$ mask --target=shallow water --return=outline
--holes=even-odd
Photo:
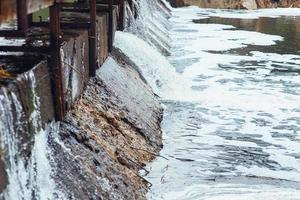
[[[300,200],[300,39],[300,9],[274,9],[254,11],[242,11],[201,9],[193,7],[174,10],[171,20],[172,28],[170,32],[172,43],[171,54],[168,58],[177,71],[176,76],[172,74],[160,74],[167,80],[176,82],[178,87],[173,87],[167,92],[175,94],[172,97],[161,95],[166,110],[162,126],[164,134],[164,148],[161,153],[162,157],[155,160],[149,167],[151,172],[146,177],[153,185],[148,199],[224,200],[233,199]]]

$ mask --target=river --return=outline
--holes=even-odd
[[[179,8],[172,11],[170,35],[171,39],[171,48],[168,60],[172,65],[175,72],[157,71],[160,80],[155,82],[165,108],[165,113],[162,125],[164,136],[164,147],[161,152],[161,156],[148,166],[150,173],[145,177],[153,185],[147,198],[155,200],[163,199],[194,200],[235,200],[239,199],[256,200],[300,200],[300,36],[300,9],[274,9],[250,11],[204,9],[193,7]],[[161,85],[168,81],[171,86],[163,91]]]

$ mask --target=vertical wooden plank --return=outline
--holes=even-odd
[[[24,32],[24,33],[26,32],[28,28],[28,24],[27,9],[27,0],[17,0],[17,16],[18,30]]]
[[[90,21],[89,40],[89,73],[90,77],[94,77],[96,74],[96,68],[97,64],[96,62],[97,40],[96,21],[96,12],[97,14],[96,7],[96,0],[90,0]]]
[[[33,21],[33,14],[29,14],[28,17],[28,26],[30,27],[32,25]]]
[[[118,0],[119,10],[119,15],[118,26],[118,30],[119,30],[123,31],[125,28],[125,0]]]
[[[50,64],[52,75],[52,82],[54,95],[54,99],[56,118],[57,121],[61,121],[64,119],[65,113],[65,103],[64,99],[63,82],[63,76],[61,64],[60,51],[60,37],[61,33],[60,26],[60,18],[59,14],[60,9],[60,5],[57,3],[50,7],[50,37],[51,45],[50,43],[51,55]]]
[[[108,30],[108,48],[109,52],[111,52],[113,47],[113,0],[109,0],[108,2],[109,12],[109,21],[108,25],[109,23],[108,27],[109,25]]]

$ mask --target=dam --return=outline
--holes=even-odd
[[[246,10],[206,8],[191,6],[176,8],[169,6],[172,1],[158,0],[82,0],[75,1],[30,0],[1,1],[0,58],[0,200],[54,199],[153,200],[261,200],[299,200],[300,192],[299,128],[300,96],[299,86],[300,62],[300,10],[291,6],[291,1],[283,1],[278,5],[286,8],[277,8]]]

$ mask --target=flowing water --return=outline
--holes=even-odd
[[[146,177],[153,185],[148,199],[209,200],[257,199],[272,200],[276,199],[289,200],[300,200],[300,36],[300,9],[275,9],[251,11],[218,10],[189,7],[173,10],[170,22],[171,54],[168,58],[171,65],[152,47],[130,34],[118,33],[116,46],[126,52],[131,59],[138,63],[142,73],[160,96],[165,107],[165,114],[162,126],[164,134],[164,147],[160,156],[149,166],[150,172]],[[139,51],[130,49],[130,45],[139,46]]]
[[[118,32],[116,36],[115,47],[120,49],[137,65],[138,69],[159,96],[165,108],[165,114],[162,126],[164,134],[164,147],[160,156],[148,166],[150,173],[145,176],[153,185],[148,199],[181,200],[234,200],[238,199],[257,200],[300,200],[300,53],[300,9],[275,9],[252,11],[217,10],[192,7],[173,10],[171,17],[168,13],[169,6],[163,1],[149,0],[131,1],[138,8],[139,17],[127,7],[127,19],[132,25],[126,29],[131,33]],[[51,123],[42,128],[39,98],[35,91],[36,83],[34,74],[28,73],[25,78],[30,83],[29,88],[33,102],[29,122],[23,122],[25,112],[22,107],[20,97],[4,88],[0,92],[0,154],[3,149],[7,152],[7,173],[9,184],[0,199],[66,199],[53,178],[56,169],[53,150],[49,140],[55,140],[58,145],[65,146],[57,138],[58,124]],[[23,140],[28,141],[24,147]],[[28,126],[30,130],[22,130]]]
[[[23,199],[58,199],[62,196],[56,188],[54,181],[52,178],[51,159],[52,154],[48,142],[50,133],[57,129],[57,124],[51,123],[44,128],[42,126],[41,122],[40,103],[40,99],[37,94],[36,89],[36,81],[34,73],[31,71],[24,74],[24,82],[29,82],[29,90],[33,104],[31,110],[29,122],[25,121],[26,117],[26,114],[22,106],[21,98],[14,91],[8,91],[5,87],[1,88],[0,101],[0,147],[6,151],[7,169],[7,174],[9,183],[5,191],[0,194],[0,199],[14,200]]]

